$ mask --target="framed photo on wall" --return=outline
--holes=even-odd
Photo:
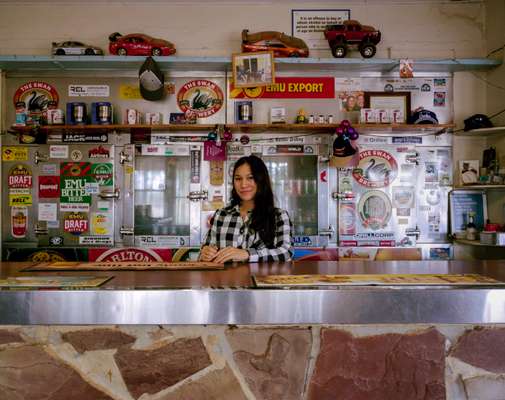
[[[410,92],[365,92],[365,99],[364,97],[365,108],[393,110],[401,110],[401,114],[403,119],[402,123],[407,123],[411,112],[411,96]]]
[[[232,57],[232,69],[234,86],[238,88],[245,87],[250,87],[267,86],[275,83],[274,60],[273,53],[271,50],[266,52],[257,52],[234,54]]]

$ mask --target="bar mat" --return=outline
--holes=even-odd
[[[288,286],[333,286],[337,285],[352,286],[408,286],[406,285],[419,286],[429,285],[438,286],[456,286],[467,285],[471,286],[482,285],[505,285],[505,282],[498,281],[492,278],[476,274],[386,274],[382,275],[378,274],[352,274],[348,275],[282,275],[252,276],[257,287]]]
[[[64,289],[81,288],[91,288],[100,286],[114,277],[110,276],[106,277],[80,276],[24,276],[22,277],[9,277],[5,279],[0,279],[0,288],[12,289],[13,288],[60,288]]]
[[[65,262],[39,263],[21,270],[24,271],[51,271],[55,270],[60,271],[113,271],[117,270],[134,271],[157,270],[219,270],[224,269],[224,264],[208,262],[188,261],[186,262]]]

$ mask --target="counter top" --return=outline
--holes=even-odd
[[[294,289],[253,289],[251,275],[322,274],[412,274],[417,273],[446,274],[476,273],[505,282],[505,261],[302,261],[287,263],[255,264],[233,264],[220,271],[148,271],[22,272],[30,263],[0,263],[0,277],[44,275],[76,275],[111,276],[115,277],[99,288],[82,290],[0,290],[0,324],[246,324],[337,324],[442,323],[505,323],[505,290],[498,287],[483,287],[479,288],[410,286],[406,287],[375,287],[371,286]]]

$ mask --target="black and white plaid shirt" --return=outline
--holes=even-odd
[[[273,241],[275,248],[268,249],[258,234],[250,226],[250,214],[245,222],[241,216],[239,205],[230,206],[217,210],[211,220],[211,226],[204,242],[204,246],[215,246],[220,249],[228,247],[232,247],[244,249],[250,253],[249,262],[268,261],[290,261],[293,255],[292,246],[293,226],[286,210],[275,208],[275,236]]]

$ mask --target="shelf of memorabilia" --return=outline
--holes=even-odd
[[[490,137],[505,136],[505,126],[498,126],[500,127],[485,128],[477,129],[466,131],[455,132],[454,134],[455,136],[472,137],[479,138],[486,137]]]
[[[128,133],[133,131],[210,131],[216,128],[217,124],[172,124],[154,125],[110,124],[108,125],[44,125],[35,127],[33,126],[12,126],[9,132],[14,134],[23,133],[28,133],[36,131],[43,134],[51,133],[78,132],[105,132]],[[455,124],[427,125],[395,124],[354,124],[353,126],[360,134],[381,135],[386,136],[394,134],[411,135],[423,135],[444,133],[453,128]],[[262,133],[274,131],[279,132],[306,132],[334,134],[336,128],[340,126],[339,124],[224,124],[233,131],[253,133]]]
[[[454,239],[454,243],[465,245],[477,246],[488,247],[498,247],[505,248],[505,246],[504,245],[490,244],[481,243],[480,241],[476,240],[458,239]]]
[[[95,72],[104,71],[137,71],[145,60],[143,56],[43,56],[17,55],[2,55],[0,59],[0,70],[11,72],[47,71],[69,72],[91,70]],[[399,70],[400,59],[360,58],[275,58],[276,70],[281,71],[332,71],[391,72]],[[418,59],[413,61],[415,72],[453,72],[471,70],[488,70],[499,66],[503,63],[499,60],[483,58],[465,58],[463,59]],[[191,71],[231,71],[232,57],[202,57],[168,56],[166,57],[154,57],[161,70]]]
[[[472,185],[458,186],[454,187],[454,190],[490,190],[494,189],[497,190],[505,190],[505,185],[503,184],[488,184],[486,185]]]

